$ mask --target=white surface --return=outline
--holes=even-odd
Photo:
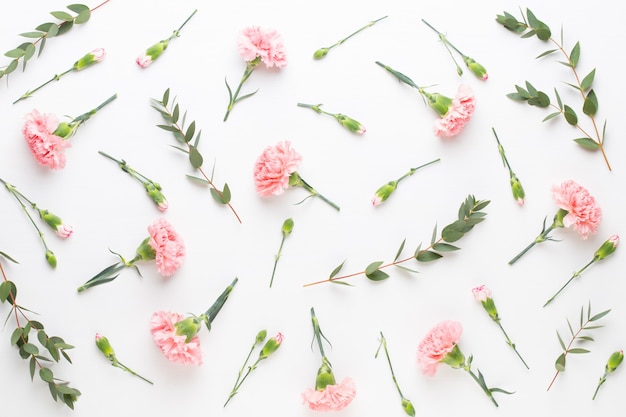
[[[300,393],[313,384],[321,356],[311,348],[310,307],[315,307],[322,329],[334,346],[327,352],[338,378],[350,376],[357,382],[358,396],[339,416],[403,415],[384,357],[374,358],[380,330],[385,333],[396,374],[404,394],[413,401],[418,415],[451,415],[470,410],[478,415],[616,415],[626,378],[622,369],[611,375],[594,402],[590,400],[609,354],[624,347],[623,249],[602,263],[592,266],[547,309],[542,304],[612,234],[623,234],[625,146],[621,138],[623,68],[621,54],[624,7],[621,3],[560,2],[562,6],[533,0],[523,4],[495,2],[421,2],[389,1],[372,6],[359,2],[270,2],[113,1],[94,12],[90,22],[48,42],[41,57],[28,62],[28,68],[0,81],[2,134],[0,176],[75,227],[75,234],[64,242],[42,227],[59,263],[56,270],[49,269],[35,231],[8,192],[0,193],[2,228],[0,248],[21,262],[17,265],[3,263],[9,278],[17,284],[20,304],[36,311],[50,332],[77,346],[71,353],[74,364],[54,364],[54,373],[82,391],[74,412],[52,401],[44,383],[29,378],[28,365],[9,344],[13,321],[3,329],[0,342],[2,409],[6,416],[27,408],[29,415],[80,416],[200,414],[205,415],[314,415],[301,404]],[[599,153],[584,152],[570,140],[578,134],[561,120],[541,124],[546,111],[510,101],[504,96],[525,80],[550,93],[556,85],[566,101],[571,74],[552,57],[534,60],[546,47],[536,39],[521,39],[493,21],[504,9],[519,17],[518,7],[528,7],[557,34],[562,23],[568,48],[581,41],[581,73],[597,68],[595,87],[600,103],[599,120],[608,119],[606,147],[614,172],[608,172]],[[186,240],[188,255],[183,267],[170,280],[159,278],[153,263],[140,264],[144,280],[127,269],[116,281],[78,295],[74,289],[116,259],[107,249],[130,255],[147,234],[146,227],[161,215],[136,183],[96,151],[100,150],[126,160],[133,167],[161,184],[171,205],[165,216]],[[417,276],[393,269],[389,280],[379,283],[353,277],[354,288],[326,284],[304,289],[302,284],[323,279],[346,258],[345,273],[359,271],[372,261],[392,259],[404,238],[407,254],[430,239],[433,226],[451,223],[467,194],[490,200],[487,219],[457,243],[463,249],[431,264],[410,264],[421,271]],[[240,280],[210,332],[200,331],[205,363],[199,368],[167,362],[150,338],[149,317],[158,309],[202,313],[236,275]],[[228,210],[213,203],[208,191],[184,178],[191,168],[170,134],[155,127],[162,119],[148,104],[168,87],[203,132],[199,147],[209,168],[216,160],[215,180],[229,183],[241,225]],[[506,262],[535,237],[544,217],[556,213],[549,187],[570,178],[587,187],[603,207],[604,218],[597,234],[584,241],[569,229],[553,233],[561,242],[542,243],[512,267]],[[77,116],[115,93],[120,97],[80,128],[67,152],[67,167],[58,173],[37,166],[20,134],[24,115],[32,110]],[[444,319],[461,321],[465,329],[459,346],[483,373],[489,385],[515,391],[514,396],[497,395],[501,410],[496,409],[467,374],[443,365],[433,378],[421,375],[415,362],[416,347],[429,328]],[[289,139],[305,159],[298,170],[306,180],[341,207],[340,214],[315,198],[295,206],[307,193],[299,188],[268,200],[256,196],[250,172],[264,146]],[[281,71],[256,70],[243,88],[260,91],[236,106],[226,124],[222,120],[228,99],[223,77],[235,86],[245,67],[236,50],[236,34],[247,25],[274,26],[285,37],[290,63]],[[433,90],[453,97],[459,83],[468,83],[476,92],[477,110],[462,134],[448,141],[431,134],[435,113],[424,106],[418,94],[373,63],[378,60],[404,73],[421,85],[439,85]],[[567,369],[546,393],[560,348],[554,331],[567,335],[566,317],[576,325],[580,308],[590,300],[595,313],[612,307],[587,355],[570,356]],[[18,35],[48,20],[51,10],[64,10],[65,3],[4,1],[0,48],[5,52],[23,41]],[[226,409],[222,407],[255,334],[261,329],[286,334],[284,346],[252,374]],[[483,83],[468,72],[459,79],[443,46],[421,18],[448,34],[452,43],[487,67],[490,79]],[[47,86],[30,99],[11,106],[12,101],[98,46],[109,53],[101,64]],[[526,371],[471,293],[473,286],[490,286],[505,328],[532,369]],[[170,34],[196,7],[199,11],[159,60],[143,71],[133,61],[147,47]],[[527,204],[520,208],[513,200],[490,127],[494,126],[527,193]],[[437,156],[442,160],[407,179],[385,205],[374,209],[368,202],[378,186]],[[109,337],[121,361],[155,382],[154,387],[110,366],[92,342],[96,331]],[[368,127],[363,138],[350,134],[330,118],[296,106],[296,102],[325,103],[325,110],[347,113]],[[312,53],[384,14],[390,16],[334,50],[322,61],[313,61]],[[294,218],[294,232],[286,241],[272,290],[268,284],[284,218]]]

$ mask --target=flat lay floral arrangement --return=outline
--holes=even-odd
[[[620,244],[624,155],[619,139],[620,98],[610,87],[619,73],[597,51],[605,46],[575,17],[558,15],[535,2],[517,7],[459,5],[458,17],[441,5],[407,10],[395,3],[352,14],[306,6],[302,13],[271,13],[255,5],[243,12],[231,4],[219,12],[202,3],[157,1],[151,6],[104,0],[91,4],[10,6],[12,20],[0,38],[5,52],[0,63],[3,131],[0,182],[5,192],[0,204],[4,230],[0,237],[0,312],[6,313],[0,346],[4,376],[0,391],[4,409],[15,414],[27,400],[37,412],[52,415],[199,412],[223,415],[264,411],[287,415],[416,415],[473,411],[486,415],[524,415],[541,412],[615,414],[625,378],[621,366],[624,345]]]

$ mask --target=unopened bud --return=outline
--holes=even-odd
[[[101,62],[104,58],[106,54],[104,48],[98,48],[93,51],[87,54],[75,62],[72,69],[76,71],[82,70],[94,64]]]
[[[276,336],[272,338],[267,341],[259,354],[259,359],[264,359],[268,357],[278,349],[282,343],[284,339],[283,334],[279,332]]]
[[[57,264],[57,260],[56,257],[52,251],[48,249],[46,252],[45,256],[46,260],[48,263],[52,268],[56,268]]]
[[[524,204],[525,193],[521,183],[517,177],[513,172],[511,175],[510,182],[513,195],[515,199],[518,203],[521,206],[525,205]]]
[[[434,110],[442,117],[443,117],[447,114],[449,110],[452,105],[453,101],[452,99],[446,96],[436,93],[433,94],[425,93],[426,98],[427,96],[429,106]]]
[[[594,259],[598,260],[602,260],[615,251],[619,243],[619,235],[612,235],[609,239],[604,242],[598,250],[594,253]]]
[[[403,398],[402,401],[402,407],[407,415],[414,417],[415,415],[415,409],[410,400]]]
[[[158,42],[147,49],[144,55],[140,56],[136,59],[136,63],[142,68],[145,68],[152,64],[152,62],[156,60],[163,52],[168,46],[170,40],[163,40]]]
[[[287,236],[291,234],[294,226],[294,222],[292,218],[287,218],[284,222],[281,229],[283,236]]]
[[[156,204],[158,209],[163,212],[167,210],[168,206],[168,203],[161,190],[160,186],[157,184],[146,182],[144,186],[149,196]]]
[[[340,114],[333,115],[339,123],[352,132],[361,135],[365,133],[366,131],[365,127],[361,123],[345,115]]]
[[[115,354],[114,350],[110,344],[110,343],[106,337],[96,333],[95,340],[96,345],[101,352],[110,360],[112,360],[115,358]]]
[[[328,54],[329,50],[329,48],[321,48],[317,50],[316,50],[313,55],[314,59],[316,59],[318,60],[323,58]]]
[[[265,340],[267,333],[267,331],[266,330],[263,330],[259,331],[255,339],[255,344],[259,344],[263,342]]]
[[[606,371],[610,373],[610,372],[614,372],[619,366],[622,362],[624,358],[624,354],[622,349],[618,351],[614,352],[610,357],[607,363],[606,367]]]
[[[467,57],[465,60],[465,62],[469,69],[479,78],[486,81],[488,78],[487,70],[480,64],[471,58]]]
[[[373,206],[377,206],[388,199],[391,194],[396,190],[398,182],[396,181],[391,181],[386,184],[380,187],[376,192],[374,196],[371,201]]]

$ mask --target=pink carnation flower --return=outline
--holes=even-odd
[[[490,298],[491,298],[491,290],[487,287],[485,285],[481,285],[479,286],[472,289],[472,290],[474,297],[477,301],[483,302]]]
[[[53,114],[42,114],[35,109],[25,117],[26,121],[22,131],[31,152],[39,164],[54,169],[63,169],[67,160],[63,151],[71,146],[70,142],[52,134],[58,126],[58,119]]]
[[[417,361],[423,373],[430,376],[435,374],[441,361],[446,355],[452,351],[459,340],[462,333],[462,327],[459,322],[446,320],[441,322],[431,329],[418,346]]]
[[[255,26],[251,26],[244,29],[240,34],[238,38],[238,50],[243,59],[248,62],[252,61],[260,56],[262,61],[268,68],[274,66],[281,68],[287,64],[286,55],[282,36],[275,29],[266,29]]]
[[[587,189],[581,186],[572,180],[568,180],[559,185],[552,188],[553,197],[558,207],[569,212],[563,219],[563,223],[566,228],[572,226],[584,240],[592,233],[595,233],[602,218],[602,212],[595,200],[589,193]]]
[[[174,324],[186,318],[183,315],[167,311],[158,311],[152,314],[151,323],[151,332],[155,342],[167,359],[171,361],[185,364],[202,365],[202,356],[199,338],[196,334],[189,342],[186,342],[186,336],[176,334]]]
[[[302,394],[303,402],[308,405],[310,409],[317,411],[339,411],[349,405],[356,396],[356,386],[352,378],[346,377],[340,383],[333,385],[327,385],[325,389],[320,391],[309,388]]]
[[[266,197],[272,195],[277,195],[281,194],[288,188],[290,175],[295,172],[302,160],[301,155],[291,148],[291,143],[288,141],[280,142],[273,146],[266,147],[263,152],[256,161],[254,169],[254,178],[256,190],[260,195]]]
[[[63,224],[58,225],[55,231],[58,236],[62,238],[69,238],[73,233],[73,227],[70,225],[65,224],[61,223]]]
[[[146,68],[151,65],[153,61],[151,56],[147,55],[143,55],[136,58],[136,63],[142,68]]]
[[[434,127],[434,131],[437,136],[444,136],[449,137],[458,134],[470,119],[475,109],[475,98],[470,87],[465,85],[460,85],[450,108],[444,117],[436,120]]]
[[[158,272],[167,277],[171,276],[181,265],[185,256],[185,246],[182,239],[165,218],[160,218],[147,228],[150,236],[149,245],[155,250],[156,254],[155,258]]]

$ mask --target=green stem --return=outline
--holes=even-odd
[[[464,54],[451,43],[444,34],[440,32],[436,29],[433,26],[423,19],[421,19],[423,23],[424,23],[439,35],[440,39],[444,42],[444,46],[446,44],[448,45],[455,51],[462,56],[463,60],[467,58],[468,57]]]
[[[405,174],[396,180],[396,183],[398,183],[404,179],[412,175],[418,170],[441,160],[438,158],[434,160],[414,168],[412,168]]]
[[[195,9],[191,15],[187,18],[175,32],[176,36],[179,36],[179,33],[182,29],[197,12],[199,10]]]
[[[50,83],[54,81],[59,81],[61,77],[74,70],[71,67],[70,69],[60,74],[56,75],[52,78],[46,82],[32,90],[27,91],[26,93],[12,103],[13,104],[15,104],[20,101],[28,98],[32,96],[34,93]]]
[[[335,209],[340,212],[340,207],[328,199],[323,195],[321,194],[305,181],[302,177],[298,176],[301,183],[301,186],[307,190],[310,194],[310,195],[314,197],[318,197]]]
[[[378,22],[386,18],[388,16],[385,16],[370,22],[348,36],[338,41],[334,44],[333,45],[325,48],[329,50],[333,48],[342,44],[349,39],[362,31],[372,26]]]
[[[245,82],[250,76],[261,61],[261,57],[258,57],[253,60],[246,63],[246,68],[234,95],[230,94],[230,88],[227,82],[226,83],[229,92],[230,98],[226,113],[223,120],[225,122],[228,118],[230,113],[237,102],[249,97],[257,92],[256,91],[250,94],[245,95],[239,98],[239,94],[242,87]]]
[[[392,377],[393,382],[399,394],[402,399],[406,399],[402,393],[396,378],[392,365],[388,351],[387,346],[386,340],[381,330],[380,334],[381,338],[381,345],[383,348],[388,362]]]
[[[275,256],[275,260],[272,273],[270,282],[269,287],[271,288],[272,286],[278,261],[281,255],[282,250],[285,240],[286,236],[283,234],[281,242],[279,247],[278,252]]]
[[[314,338],[316,339],[322,358],[326,358],[321,338],[324,337],[321,331],[321,329],[313,307],[311,307],[311,317],[314,333]]]
[[[146,181],[147,182],[154,185],[155,183],[151,180],[128,165],[125,160],[119,160],[109,155],[102,151],[98,151],[98,153],[107,158],[117,163],[122,170],[127,173],[132,177],[140,182],[145,185]]]
[[[513,265],[516,262],[533,247],[538,243],[543,242],[549,238],[548,234],[555,228],[555,224],[553,223],[539,235],[525,248],[517,255],[509,261],[509,265]]]
[[[600,379],[596,389],[592,398],[592,400],[595,400],[600,388],[605,382],[608,375],[608,371],[607,373],[606,371]]]
[[[214,303],[204,314],[207,318],[208,321],[207,326],[209,326],[215,318],[221,309],[228,298],[234,287],[238,281],[238,278],[235,278],[232,282],[222,293],[216,300]]]
[[[513,172],[507,158],[506,157],[504,149],[500,142],[497,134],[494,128],[492,126],[492,131],[494,135],[498,145],[498,149],[502,159],[503,163],[508,170],[509,170],[510,174]]]
[[[242,379],[235,384],[235,386],[229,396],[229,397],[225,403],[224,408],[228,403],[236,394],[243,383],[249,375],[258,365],[261,360],[266,358],[259,358],[252,366],[248,367],[246,374],[244,375]]]
[[[476,382],[481,388],[488,397],[489,397],[496,407],[498,407],[498,404],[493,396],[493,395],[490,389],[486,386],[485,382],[475,375],[471,369],[469,368],[465,369],[469,374]]]
[[[117,98],[117,94],[114,94],[102,103],[95,108],[85,113],[84,113],[72,120],[71,125],[76,125],[75,128],[76,128],[89,119],[105,106]]]
[[[526,368],[527,369],[529,369],[529,367],[525,361],[517,350],[515,345],[511,340],[501,324],[499,319],[497,319],[493,321],[495,321],[501,330],[504,335],[506,339],[506,343],[513,349]]]
[[[123,364],[115,359],[112,363],[112,365],[119,368],[124,370],[124,371],[128,372],[133,375],[136,376],[152,385],[153,385],[153,382],[145,378]]]
[[[594,263],[596,260],[596,258],[594,258],[582,268],[578,271],[574,272],[574,273],[570,279],[542,306],[545,307],[555,299],[565,288],[573,279],[580,276],[584,270]]]

